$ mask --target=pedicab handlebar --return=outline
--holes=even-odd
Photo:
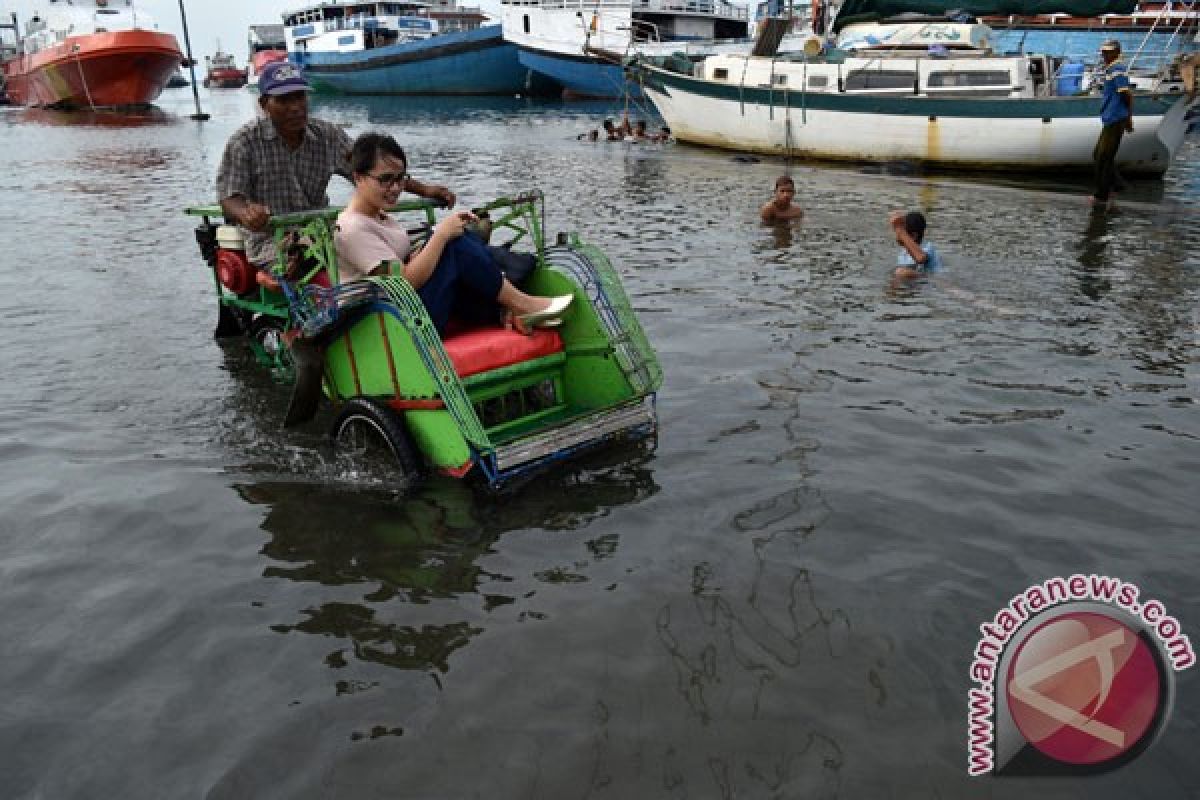
[[[301,226],[316,219],[334,220],[344,208],[331,206],[332,207],[273,215],[268,219],[267,228],[272,230],[276,229]],[[433,209],[445,207],[445,203],[441,201],[422,199],[395,204],[387,210],[398,213],[416,211],[426,211],[427,215],[432,216]],[[219,204],[187,207],[183,212],[188,215],[209,218],[225,218],[225,213]]]
[[[269,218],[268,228],[272,230],[283,228],[302,226],[315,219],[335,220],[344,208],[332,206],[324,209],[316,209],[273,215]],[[540,203],[544,199],[541,191],[535,189],[509,197],[501,197],[486,204],[473,209],[473,213],[488,212],[499,208]],[[444,201],[429,199],[417,199],[399,203],[386,209],[392,213],[425,211],[428,221],[433,223],[433,210],[448,207]],[[208,218],[225,218],[224,212],[219,204],[191,206],[183,210],[186,215]]]

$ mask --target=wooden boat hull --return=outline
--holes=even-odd
[[[218,69],[210,71],[204,80],[204,86],[208,88],[241,88],[247,84],[247,74],[245,70],[235,69]]]
[[[560,84],[569,96],[584,98],[618,98],[628,93],[631,98],[642,99],[642,93],[636,85],[626,81],[623,67],[618,64],[610,63],[594,56],[562,54],[521,46],[518,53],[518,59],[523,66]]]
[[[791,92],[702,80],[643,65],[640,69],[645,90],[678,140],[727,149],[822,160],[867,161],[912,161],[950,168],[1033,171],[1092,168],[1092,151],[1100,131],[1100,97],[985,98],[849,95],[839,93]],[[1118,159],[1124,173],[1160,175],[1167,171],[1188,130],[1187,115],[1200,101],[1196,95],[1138,96],[1135,103],[1135,132],[1124,137]]]
[[[13,103],[26,106],[91,107],[125,107],[149,105],[158,97],[182,61],[182,55],[174,36],[145,30],[132,30],[69,37],[60,43],[33,54],[20,55],[3,64],[8,92]]]
[[[516,46],[504,41],[498,24],[469,31],[451,33],[425,39],[348,53],[310,52],[289,52],[289,59],[303,66],[314,89],[335,93],[366,95],[388,94],[401,95],[505,95],[527,93],[542,94],[556,87],[519,64]]]

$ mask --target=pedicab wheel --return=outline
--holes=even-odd
[[[355,397],[345,403],[335,419],[331,433],[337,452],[353,460],[358,467],[366,469],[393,470],[404,483],[411,483],[422,475],[422,462],[413,440],[400,416],[382,402],[366,397]]]

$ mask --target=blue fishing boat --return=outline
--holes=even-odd
[[[558,91],[558,87],[520,64],[515,46],[502,40],[501,25],[483,25],[486,16],[477,8],[458,7],[452,2],[431,3],[413,2],[322,2],[283,14],[288,59],[304,67],[315,90],[346,94],[459,95],[538,94]]]

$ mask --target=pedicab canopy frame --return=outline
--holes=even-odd
[[[324,350],[323,392],[341,409],[332,429],[336,443],[349,445],[365,432],[382,440],[407,478],[425,466],[460,477],[477,465],[493,488],[519,475],[612,439],[644,437],[657,432],[654,394],[662,383],[662,370],[609,258],[576,235],[560,234],[551,247],[544,242],[544,199],[539,191],[499,199],[477,210],[492,219],[493,231],[509,235],[506,245],[533,253],[538,264],[522,287],[535,295],[574,294],[575,300],[557,329],[536,330],[531,337],[495,328],[467,330],[440,338],[415,290],[401,277],[384,276],[339,286],[333,235],[338,208],[275,216],[271,222],[279,257],[270,274],[258,274],[252,288],[222,278],[214,219],[223,217],[219,205],[194,206],[185,212],[202,218],[196,237],[213,272],[220,313],[219,333],[248,333],[259,360],[286,374],[290,366],[290,350],[297,340],[319,342]],[[390,210],[415,218],[414,241],[427,237],[436,218],[432,202],[404,202]],[[289,281],[285,238],[290,230],[300,232],[305,267]],[[314,284],[324,273],[333,289]]]

